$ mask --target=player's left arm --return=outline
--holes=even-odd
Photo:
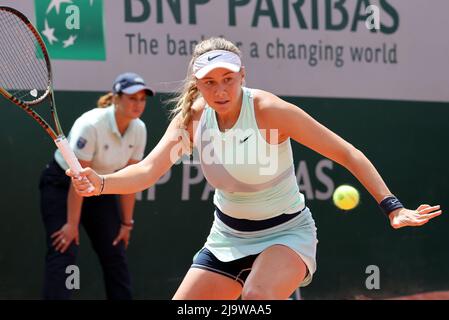
[[[281,142],[289,137],[301,144],[334,161],[343,166],[353,174],[375,199],[379,203],[386,197],[392,194],[374,166],[370,161],[361,151],[314,119],[300,108],[283,100],[278,97],[267,92],[258,91],[256,99],[261,120],[269,119],[270,128],[274,128],[279,130],[279,138]],[[442,213],[439,206],[421,205],[417,210],[397,209],[389,214],[391,224],[394,228],[398,228],[409,225],[417,226],[424,224],[430,219],[439,215]]]

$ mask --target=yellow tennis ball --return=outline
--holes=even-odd
[[[335,205],[339,208],[343,210],[349,210],[353,209],[358,205],[360,198],[359,192],[353,187],[349,185],[342,185],[335,189],[335,190],[333,194],[333,201]]]

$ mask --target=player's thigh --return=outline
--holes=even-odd
[[[246,281],[243,289],[242,298],[250,300],[269,299],[287,299],[301,283],[304,279],[307,273],[307,268],[304,262],[296,252],[286,246],[280,245],[275,245],[268,248],[261,253],[254,262],[252,269]]]
[[[178,289],[173,298],[175,300],[227,300],[236,299],[241,295],[242,287],[239,282],[221,274],[212,271],[196,268],[190,268]]]

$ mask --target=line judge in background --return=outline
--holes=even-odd
[[[133,213],[135,202],[135,194],[119,195],[106,195],[85,199],[77,194],[65,173],[68,167],[58,149],[52,160],[43,171],[40,180],[41,208],[42,218],[45,226],[47,246],[43,292],[43,299],[69,299],[72,293],[66,286],[66,280],[69,275],[65,272],[68,265],[75,265],[79,246],[79,224],[82,224],[100,261],[103,273],[107,299],[132,299],[131,280],[125,251],[128,245],[133,224]],[[132,73],[125,73],[118,76],[114,82],[112,92],[100,97],[97,103],[98,107],[83,114],[75,122],[69,134],[70,144],[82,167],[91,167],[103,174],[109,174],[140,161],[143,157],[147,138],[146,126],[140,118],[145,109],[147,96],[154,96],[154,91],[148,87],[139,75]]]

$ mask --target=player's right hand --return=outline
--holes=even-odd
[[[102,179],[103,178],[99,175],[92,169],[88,167],[83,169],[77,174],[70,170],[71,169],[66,170],[66,175],[70,176],[75,190],[78,194],[84,197],[96,196],[100,194]],[[81,179],[85,177],[88,179]]]

